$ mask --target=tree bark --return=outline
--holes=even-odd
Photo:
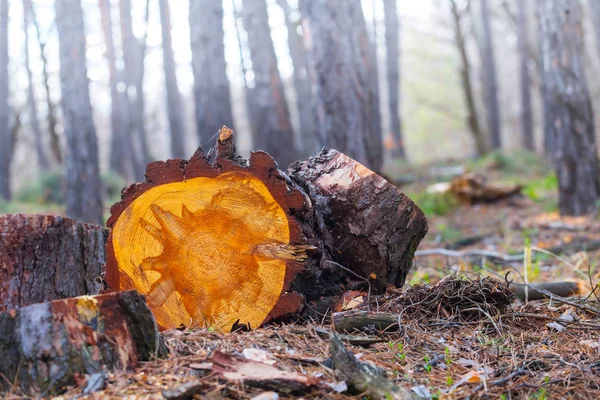
[[[252,90],[252,102],[250,119],[253,127],[253,139],[254,147],[265,151],[271,155],[283,168],[299,158],[294,139],[289,112],[278,67],[268,19],[267,0],[243,0],[243,15],[244,27],[247,33],[254,75],[255,86]]]
[[[400,72],[400,55],[401,49],[399,36],[401,27],[398,12],[396,0],[384,0],[385,26],[385,32],[387,59],[387,67],[389,102],[389,109],[391,124],[391,133],[394,140],[394,147],[392,151],[392,157],[406,159],[405,146],[402,133],[400,94],[400,82],[401,77]]]
[[[156,321],[140,295],[134,291],[73,298],[28,306],[0,314],[0,373],[3,378],[0,382],[0,391],[14,390],[12,383],[26,395],[34,397],[45,397],[58,394],[69,386],[76,384],[81,375],[104,374],[104,368],[111,370],[120,370],[136,368],[140,362],[166,356],[167,349],[157,330]]]
[[[185,131],[182,98],[178,86],[176,72],[176,64],[174,58],[172,43],[171,24],[171,18],[169,0],[159,0],[162,32],[162,40],[163,58],[166,90],[167,94],[167,104],[171,143],[171,152],[174,157],[185,157],[186,153],[185,144]]]
[[[364,68],[365,74],[364,79],[367,83],[368,93],[368,100],[369,111],[367,115],[368,121],[368,130],[365,137],[364,144],[368,164],[373,171],[380,172],[383,166],[384,151],[383,150],[383,137],[380,107],[379,84],[378,59],[377,52],[377,25],[375,20],[373,24],[373,33],[371,37],[368,32],[362,6],[359,4],[351,14],[353,19],[353,24],[357,29],[358,38],[361,52],[358,61],[363,63],[361,70]]]
[[[23,2],[24,30],[24,39],[25,69],[28,81],[27,92],[27,99],[29,111],[29,119],[33,134],[34,134],[34,142],[39,166],[42,171],[47,171],[50,165],[45,150],[42,132],[38,119],[37,104],[34,89],[33,75],[30,67],[29,44],[29,36],[30,16],[26,0]]]
[[[374,72],[368,69],[365,50],[364,20],[359,2],[344,2],[336,3],[325,0],[302,0],[300,4],[305,35],[305,44],[309,50],[309,71],[313,85],[313,110],[317,124],[320,141],[347,154],[368,167],[377,168],[369,163],[374,160],[367,152],[366,144],[372,137],[372,127],[370,117],[373,111],[372,83],[367,75]]]
[[[9,63],[8,46],[9,5],[7,0],[0,0],[0,198],[10,202],[11,198],[11,175],[10,171],[12,155],[12,148],[11,144],[13,140],[9,122],[9,113],[10,111],[8,102],[9,94],[9,75],[8,67]]]
[[[63,156],[60,143],[60,139],[56,128],[57,124],[54,102],[52,100],[49,81],[48,62],[45,49],[46,44],[42,37],[41,31],[31,0],[23,0],[24,13],[29,14],[36,31],[37,39],[39,44],[42,64],[42,75],[46,98],[48,128],[50,139],[50,147],[54,160],[59,164],[63,164]]]
[[[538,0],[539,35],[544,87],[545,136],[551,138],[554,144],[553,157],[559,184],[559,206],[561,215],[586,215],[594,212],[600,193],[599,171],[594,128],[594,118],[584,70],[585,61],[584,56],[582,19],[580,4],[577,0]]]
[[[60,52],[60,71],[62,94],[62,104],[64,123],[64,133],[67,140],[66,184],[66,208],[68,216],[81,221],[96,223],[103,223],[103,211],[101,194],[102,186],[100,178],[96,133],[93,121],[86,62],[86,39],[84,29],[83,12],[80,0],[57,0],[55,4],[57,31],[58,29]]]
[[[196,124],[201,146],[214,147],[216,142],[216,134],[223,125],[233,126],[233,117],[229,81],[226,73],[227,67],[224,50],[223,9],[222,2],[211,0],[198,0],[190,2],[189,14],[192,57],[192,65],[194,73],[194,88],[196,111]]]
[[[6,215],[0,216],[0,228],[3,234],[0,238],[0,264],[4,266],[0,273],[0,311],[58,299],[98,293],[103,289],[102,275],[106,257],[104,246],[109,232],[100,226],[80,223],[65,217],[36,215]]]
[[[527,1],[517,1],[518,9],[518,32],[517,34],[519,53],[520,84],[521,104],[521,133],[522,145],[525,149],[533,152],[535,149],[533,123],[533,116],[531,94],[531,78],[528,64],[529,60],[528,22]]]
[[[300,17],[293,18],[299,12],[291,7],[288,0],[277,0],[277,3],[283,11],[286,19],[286,25],[288,36],[288,45],[294,68],[294,73],[293,77],[296,96],[296,102],[300,123],[300,130],[303,155],[308,156],[314,154],[319,151],[321,145],[318,141],[314,119],[311,107],[312,100],[311,85],[308,74],[307,54],[303,44],[303,33],[299,32],[301,25]]]
[[[144,64],[146,49],[146,36],[138,40],[133,31],[133,24],[131,12],[131,0],[119,0],[121,38],[123,51],[124,71],[124,77],[127,88],[128,107],[131,111],[129,117],[129,125],[130,136],[138,140],[133,142],[138,144],[137,148],[139,148],[136,167],[136,177],[142,177],[145,169],[145,165],[151,161],[152,157],[150,153],[145,126],[145,106],[143,85],[145,72]],[[148,22],[148,2],[146,5],[146,30]]]
[[[471,64],[468,55],[466,41],[462,25],[462,20],[463,16],[462,12],[457,5],[456,0],[450,0],[452,17],[454,26],[454,37],[456,46],[460,56],[461,65],[460,70],[461,83],[464,95],[467,112],[467,124],[474,140],[478,155],[482,156],[490,152],[489,145],[484,133],[481,128],[475,103],[473,87],[471,76]]]
[[[128,119],[130,114],[126,88],[119,91],[119,84],[122,83],[126,86],[119,71],[117,71],[115,51],[115,46],[113,36],[113,27],[111,5],[110,0],[99,0],[99,6],[101,13],[102,26],[105,42],[105,55],[109,68],[109,81],[111,100],[111,142],[110,163],[109,167],[118,174],[129,181],[135,177],[136,155],[133,150],[133,145],[129,131],[130,125]]]
[[[489,0],[481,0],[481,12],[483,35],[481,44],[482,66],[482,74],[488,129],[490,137],[490,141],[492,149],[500,149],[502,145],[501,123],[500,108],[498,100],[498,89],[493,37],[490,15],[489,4]]]
[[[189,161],[173,160],[148,165],[146,182],[134,185],[123,191],[121,202],[113,205],[108,223],[111,232],[107,245],[107,282],[113,290],[137,290],[146,295],[161,327],[166,329],[183,325],[211,327],[227,331],[242,325],[253,328],[277,318],[321,309],[346,290],[371,290],[381,293],[388,284],[402,287],[412,263],[413,253],[428,229],[426,219],[417,206],[390,183],[342,153],[327,148],[309,160],[292,164],[286,174],[280,171],[271,157],[265,152],[252,152],[249,162],[235,155],[231,130],[222,129],[216,150],[216,160],[211,164],[200,150]]]

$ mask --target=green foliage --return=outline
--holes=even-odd
[[[545,162],[539,155],[523,150],[513,150],[509,152],[497,151],[492,152],[485,156],[467,163],[467,167],[471,170],[475,171],[479,171],[491,169],[499,170],[505,175],[521,176],[526,175],[541,175],[545,174],[547,170],[547,166]]]
[[[61,171],[52,171],[43,173],[35,180],[16,193],[15,197],[16,201],[23,203],[40,204],[65,204],[65,184],[64,173]],[[113,203],[117,201],[119,197],[121,189],[125,186],[126,182],[119,176],[113,173],[106,173],[102,175],[103,191],[103,195],[106,202]]]
[[[413,193],[408,196],[416,203],[426,216],[443,216],[448,214],[458,207],[458,202],[451,194],[431,193],[424,191],[423,192]]]

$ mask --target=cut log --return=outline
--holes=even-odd
[[[105,367],[112,370],[137,367],[139,361],[146,361],[166,355],[166,348],[158,332],[155,319],[142,298],[136,291],[87,296],[32,305],[0,314],[0,388],[4,391],[19,389],[27,395],[41,394],[45,395],[58,393],[66,386],[75,384],[77,375],[100,373]]]
[[[105,228],[95,225],[80,223],[70,219],[58,216],[20,215],[0,215],[0,305],[0,312],[17,307],[58,299],[98,293],[103,289],[102,276],[104,265],[106,261],[105,244],[108,232]]]
[[[325,150],[318,156],[304,163],[295,164],[288,175],[279,170],[271,157],[263,152],[252,152],[249,162],[235,155],[233,132],[225,127],[220,132],[213,161],[199,149],[189,161],[173,160],[148,164],[145,182],[133,185],[123,191],[121,201],[113,206],[107,225],[112,229],[107,244],[107,264],[106,281],[113,290],[135,289],[146,295],[161,327],[200,326],[229,331],[233,326],[255,328],[268,321],[301,312],[306,301],[318,301],[324,296],[337,296],[346,290],[370,285],[377,290],[383,290],[386,284],[402,285],[412,262],[412,253],[427,230],[426,218],[413,203],[389,183],[353,160],[333,150]]]

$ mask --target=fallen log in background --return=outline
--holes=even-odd
[[[96,225],[80,223],[68,218],[58,216],[26,215],[0,215],[0,312],[17,307],[58,299],[98,293],[103,289],[102,274],[106,259],[105,244],[109,232],[104,228]]]
[[[253,152],[248,162],[235,154],[232,131],[224,127],[220,133],[213,161],[199,149],[190,160],[172,160],[148,164],[145,182],[133,185],[122,192],[122,201],[112,207],[108,226],[112,229],[107,245],[107,282],[113,290],[136,289],[146,295],[161,327],[200,326],[229,330],[234,326],[254,328],[272,319],[301,312],[307,302],[319,303],[323,297],[334,297],[349,289],[367,289],[382,292],[386,285],[402,286],[412,263],[413,253],[428,229],[426,219],[415,204],[384,179],[348,157],[334,150],[325,149],[317,156],[292,165],[286,174],[279,170],[273,159],[265,152]]]
[[[109,369],[121,369],[137,367],[139,361],[146,361],[166,355],[166,348],[158,332],[154,317],[139,294],[132,291],[94,296],[86,296],[32,305],[0,314],[0,390],[21,391],[27,395],[42,394],[46,395],[60,392],[63,387],[76,384],[76,375],[100,373],[105,367]]]

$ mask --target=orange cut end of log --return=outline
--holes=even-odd
[[[228,332],[237,321],[252,327],[260,326],[276,304],[283,291],[286,274],[286,264],[290,261],[302,261],[306,256],[303,247],[290,245],[290,228],[285,210],[279,205],[261,179],[244,171],[232,171],[213,177],[201,177],[154,186],[132,201],[121,214],[112,228],[112,244],[119,271],[120,290],[134,289],[145,295],[159,325],[165,330],[179,326],[209,328]]]

